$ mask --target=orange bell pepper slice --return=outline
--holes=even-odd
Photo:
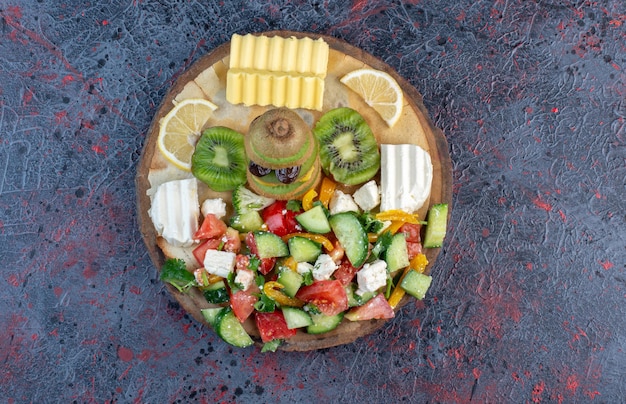
[[[337,186],[337,185],[334,181],[327,177],[324,177],[321,184],[320,192],[319,196],[319,200],[327,209],[331,198]]]
[[[300,307],[304,306],[305,302],[299,299],[289,297],[280,291],[285,287],[278,282],[274,281],[269,281],[264,284],[263,291],[268,297],[275,301],[282,306],[296,307]]]
[[[308,190],[303,197],[302,202],[302,206],[305,211],[306,211],[310,210],[313,206],[313,199],[319,194],[313,189]]]
[[[381,212],[376,214],[376,219],[383,221],[396,221],[404,223],[420,224],[419,218],[417,214],[413,214],[403,211],[399,209],[392,209],[394,210],[389,210]]]

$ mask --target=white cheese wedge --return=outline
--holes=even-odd
[[[387,265],[385,261],[381,260],[377,260],[371,263],[366,263],[357,273],[357,278],[358,288],[355,293],[361,296],[368,292],[373,292],[386,285],[387,279]]]
[[[200,210],[198,199],[198,193],[197,182],[195,178],[190,179],[176,180],[164,183],[158,186],[153,196],[151,206],[149,213],[158,234],[171,244],[178,247],[189,247],[195,243],[193,236],[198,229]]]
[[[204,259],[204,266],[207,272],[225,278],[227,278],[234,269],[236,261],[236,254],[232,252],[208,249]]]
[[[433,168],[430,156],[427,151],[416,145],[408,144],[395,145],[387,144],[381,144],[381,211],[399,209],[410,213],[414,213],[423,206],[430,194],[433,176]]]

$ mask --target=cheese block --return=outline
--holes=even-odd
[[[390,144],[381,144],[381,202],[380,211],[399,209],[412,214],[423,206],[430,194],[433,176],[433,167],[429,153],[417,145],[407,144],[394,145]]]
[[[158,186],[152,198],[152,203],[149,213],[158,235],[162,237],[169,243],[177,247],[191,247],[195,242],[193,236],[198,229],[200,212],[200,208],[198,200],[198,191],[197,180],[193,178],[166,182]]]

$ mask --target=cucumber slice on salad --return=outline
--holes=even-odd
[[[427,216],[427,223],[423,245],[426,248],[437,248],[442,246],[446,233],[448,209],[448,204],[436,204],[431,207]]]
[[[368,253],[368,239],[366,231],[355,214],[351,212],[343,212],[330,216],[329,221],[330,225],[336,236],[339,242],[344,249],[350,263],[355,267],[360,267],[366,260]]]
[[[245,213],[239,214],[232,216],[229,222],[230,226],[240,232],[244,233],[261,229],[263,224],[263,220],[259,212],[255,210],[252,210]]]
[[[387,264],[387,268],[390,273],[393,273],[398,270],[407,267],[409,264],[409,260],[406,239],[404,233],[396,233],[392,238],[390,243],[385,252],[385,261]]]
[[[230,307],[225,307],[220,310],[214,320],[214,328],[219,337],[223,339],[226,342],[236,347],[247,347],[253,344],[254,342],[234,314]]]
[[[254,238],[256,245],[258,254],[261,259],[265,258],[284,257],[289,255],[289,250],[286,243],[277,235],[271,232],[263,231],[256,231],[254,234]]]
[[[282,312],[286,322],[288,328],[293,329],[305,327],[312,325],[313,321],[308,313],[303,310],[297,308],[291,307],[283,307]]]
[[[289,297],[294,297],[301,286],[304,280],[303,276],[296,272],[288,268],[282,268],[279,272],[277,279],[277,282],[283,285],[285,287],[281,290]]]
[[[423,274],[414,270],[410,270],[404,277],[399,286],[407,292],[410,295],[420,300],[424,298],[427,291],[432,281],[432,277],[428,275]]]
[[[331,230],[324,208],[320,205],[317,205],[305,212],[300,214],[295,217],[296,221],[308,231],[312,233],[316,233],[321,234],[329,233]]]
[[[322,314],[312,314],[311,317],[313,323],[307,327],[307,333],[312,334],[320,334],[328,332],[336,328],[341,322],[345,313],[340,313],[336,315],[329,316]]]
[[[209,308],[201,309],[201,313],[206,321],[212,326],[210,327],[215,327],[215,322],[217,317],[219,313],[223,308],[221,307],[212,307],[214,308]]]
[[[293,236],[288,241],[288,245],[291,256],[299,263],[302,262],[314,262],[322,252],[322,249],[320,244],[314,241],[304,237],[298,236]]]

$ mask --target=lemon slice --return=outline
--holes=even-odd
[[[341,78],[340,82],[347,86],[361,96],[367,104],[377,111],[389,127],[393,127],[400,117],[403,105],[403,94],[401,88],[392,76],[382,71],[366,68],[351,71]]]
[[[198,140],[208,120],[217,106],[209,101],[204,99],[186,99],[177,104],[160,122],[160,129],[157,142],[159,149],[166,159],[177,167],[183,170],[191,171],[191,158]]]

